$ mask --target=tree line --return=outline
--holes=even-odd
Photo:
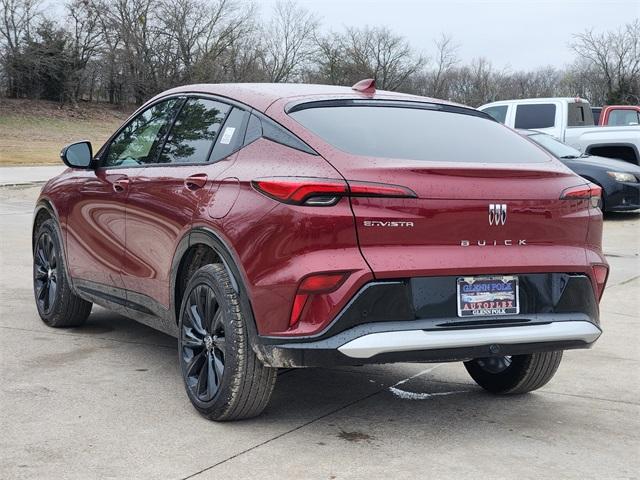
[[[40,0],[0,0],[0,94],[7,97],[44,99],[62,102],[100,101],[115,104],[140,104],[151,96],[170,87],[191,83],[247,82],[304,82],[350,85],[364,78],[375,78],[378,88],[443,98],[474,106],[501,99],[552,96],[578,96],[589,99],[593,105],[640,103],[640,19],[636,19],[614,31],[600,32],[589,30],[572,35],[570,46],[576,56],[574,62],[562,68],[548,66],[526,71],[496,68],[488,58],[477,58],[464,64],[459,57],[459,46],[451,36],[441,35],[435,39],[430,52],[419,52],[401,35],[386,27],[347,27],[339,31],[324,32],[317,15],[290,0],[278,2],[268,20],[263,20],[255,4],[247,0],[70,0],[59,13],[47,11]]]

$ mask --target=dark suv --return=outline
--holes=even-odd
[[[601,250],[600,191],[527,140],[475,109],[427,98],[376,91],[372,81],[363,81],[352,88],[277,84],[191,85],[164,92],[143,105],[94,156],[88,141],[69,145],[60,155],[70,168],[46,184],[37,203],[33,230],[35,298],[40,316],[51,327],[78,326],[85,321],[95,303],[178,337],[180,366],[189,399],[200,412],[214,421],[256,416],[266,407],[276,378],[276,368],[416,361],[463,361],[475,382],[495,393],[523,393],[543,386],[555,373],[564,349],[589,347],[600,335],[598,305],[609,271]]]

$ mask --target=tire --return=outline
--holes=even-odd
[[[75,295],[67,278],[65,260],[62,251],[62,246],[54,219],[48,219],[41,224],[35,234],[34,240],[33,282],[35,299],[38,312],[44,323],[53,328],[77,327],[83,324],[91,312],[92,304]]]
[[[533,391],[542,387],[555,375],[562,358],[562,351],[555,351],[505,357],[493,357],[482,359],[475,359],[464,363],[466,369],[475,382],[487,391],[497,394],[521,394]]]
[[[180,309],[179,324],[179,356],[180,370],[189,399],[198,412],[210,420],[225,421],[249,418],[259,415],[267,406],[276,381],[277,369],[264,366],[256,356],[251,347],[248,334],[246,314],[242,309],[238,295],[234,290],[225,268],[219,264],[209,264],[197,270],[187,284]]]

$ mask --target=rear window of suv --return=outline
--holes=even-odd
[[[333,146],[347,153],[363,156],[443,162],[514,163],[534,163],[547,161],[548,157],[540,149],[511,130],[475,111],[471,113],[455,113],[442,106],[425,104],[425,108],[397,106],[399,101],[387,106],[381,101],[370,101],[365,104],[350,104],[338,103],[334,106],[298,106],[288,114],[309,130]],[[454,106],[452,110],[466,110]]]
[[[555,123],[556,109],[555,104],[524,104],[516,106],[515,129],[529,129],[548,128],[553,127]]]

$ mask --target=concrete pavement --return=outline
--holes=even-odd
[[[66,167],[61,161],[60,165],[50,166],[26,166],[8,167],[4,166],[0,167],[0,186],[19,185],[25,185],[35,183],[43,183],[64,171]]]
[[[240,478],[283,479],[471,478],[566,479],[637,478],[640,467],[640,319],[637,311],[640,294],[640,215],[617,215],[605,221],[605,250],[613,269],[601,308],[605,333],[592,350],[567,351],[556,377],[539,392],[517,397],[494,397],[483,392],[471,381],[461,364],[419,364],[282,371],[267,413],[257,419],[233,423],[212,423],[200,417],[188,403],[178,372],[176,340],[97,307],[83,328],[56,331],[43,325],[36,314],[31,287],[30,229],[32,207],[38,188],[0,188],[1,269],[0,274],[0,408],[0,478],[90,479],[95,478],[187,479]]]

